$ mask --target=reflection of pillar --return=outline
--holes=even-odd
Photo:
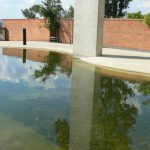
[[[95,81],[95,67],[88,64],[82,63],[80,61],[80,63],[76,60],[75,59],[73,63],[72,82],[72,106],[71,111],[72,109],[71,115],[70,134],[70,142],[69,149],[72,150],[89,150],[90,148],[91,133],[92,123],[92,115],[94,92],[95,85],[97,78]]]
[[[76,0],[75,7],[74,27],[74,56],[98,56],[102,54],[103,38],[103,28],[104,16],[104,12],[105,0]]]
[[[26,63],[26,49],[23,49],[23,63]]]

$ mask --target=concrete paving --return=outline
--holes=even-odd
[[[134,72],[142,74],[145,74],[146,76],[150,76],[150,51],[144,52],[146,51],[137,51],[120,49],[108,48],[103,48],[103,57],[79,57],[79,59],[87,63],[93,64],[101,67],[113,69],[125,71]],[[28,48],[44,50],[53,51],[70,54],[73,54],[73,46],[68,44],[63,44],[44,42],[30,42],[26,43],[29,45],[23,47],[22,42],[20,42],[0,41],[0,47],[4,47],[21,48]]]

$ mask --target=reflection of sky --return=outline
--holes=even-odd
[[[59,92],[59,97],[60,95],[64,96],[69,94],[68,89],[70,92],[70,78],[66,77],[68,76],[63,73],[59,73],[61,72],[57,71],[55,76],[51,76],[46,82],[47,83],[43,83],[39,82],[42,80],[38,79],[32,79],[34,78],[33,76],[34,72],[36,69],[40,69],[44,64],[38,62],[34,62],[27,60],[27,63],[25,64],[22,63],[22,58],[18,58],[7,56],[3,56],[2,53],[2,49],[0,49],[0,92],[4,91],[3,92],[3,95],[9,91],[10,96],[14,97],[15,99],[20,95],[23,99],[26,97],[34,98],[40,96],[46,97],[51,95],[56,96],[56,93]],[[17,94],[19,90],[20,94]]]
[[[149,127],[150,121],[149,117],[150,113],[150,95],[145,95],[138,90],[141,83],[132,83],[126,82],[128,83],[128,87],[132,88],[132,91],[133,89],[135,95],[134,96],[127,99],[127,103],[131,105],[132,105],[137,108],[138,113],[136,117],[134,126],[128,131],[130,131],[129,134],[132,138],[132,144],[134,148],[134,149],[138,150],[145,149],[145,145],[149,147],[150,134],[150,125]],[[147,105],[144,105],[144,102],[148,101]],[[142,140],[143,144],[140,143]]]
[[[48,130],[54,133],[53,124],[54,126],[54,121],[58,118],[69,118],[71,94],[71,83],[70,79],[65,74],[60,72],[58,67],[56,72],[56,76],[51,76],[44,85],[40,79],[33,79],[33,75],[35,70],[43,66],[43,64],[38,62],[34,62],[27,60],[27,63],[25,64],[22,63],[22,59],[13,57],[5,56],[2,55],[2,50],[0,50],[0,110],[14,118],[25,123],[30,126],[35,127],[32,121],[36,118],[42,119],[35,125],[43,125],[37,127],[40,127],[36,129],[38,132],[42,130],[47,127],[49,127]],[[140,83],[131,83],[127,81],[123,81],[134,91],[135,96],[128,98],[127,103],[135,106],[138,110],[138,114],[135,118],[134,129],[130,133],[133,137],[135,145],[137,145],[137,140],[135,140],[138,136],[141,141],[142,138],[147,136],[150,140],[149,131],[150,133],[150,125],[149,127],[150,121],[149,117],[150,111],[150,105],[144,106],[143,103],[146,100],[150,100],[150,96],[145,96],[137,90]],[[77,108],[77,105],[73,106]],[[46,119],[48,122],[45,123]]]
[[[143,95],[143,93],[139,92],[139,89],[138,91],[140,84],[141,83],[131,83],[127,81],[128,87],[132,88],[132,89],[134,92],[135,96],[128,98],[127,101],[128,104],[133,105],[138,109],[138,115],[140,116],[144,115],[145,106],[143,106],[143,102],[147,100],[149,100],[150,96],[150,95]]]
[[[71,94],[71,80],[66,74],[59,71],[62,68],[57,67],[56,75],[51,75],[45,84],[41,82],[41,79],[34,79],[33,75],[34,75],[35,70],[39,69],[45,64],[37,62],[33,62],[29,60],[26,61],[26,64],[23,64],[22,58],[11,57],[2,54],[2,49],[0,49],[0,112],[6,114],[10,117],[14,119],[35,130],[39,134],[47,138],[47,137],[51,138],[49,140],[55,141],[55,135],[54,124],[57,119],[60,118],[69,120]],[[12,140],[11,138],[10,136],[10,140]]]

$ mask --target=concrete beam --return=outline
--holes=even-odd
[[[103,39],[103,30],[104,16],[105,0],[76,0],[75,7],[75,12],[74,31],[74,56],[98,56],[102,55]]]

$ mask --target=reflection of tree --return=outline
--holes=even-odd
[[[93,150],[131,150],[131,149],[130,145],[132,141],[131,141],[129,133],[129,130],[133,128],[136,121],[135,118],[137,114],[137,108],[133,105],[127,104],[126,100],[131,97],[134,96],[134,92],[127,82],[120,79],[111,78],[103,77],[100,78],[100,74],[96,74],[95,83],[94,95],[93,100],[92,124],[91,132],[90,149]],[[69,137],[69,127],[66,121],[64,120],[59,120],[55,123],[55,127],[57,135],[57,140],[60,146],[66,150],[68,149]]]
[[[35,70],[34,75],[35,78],[42,78],[42,82],[46,82],[46,81],[50,76],[51,75],[56,75],[56,71],[60,71],[62,73],[66,73],[69,77],[71,73],[71,68],[70,68],[60,67],[60,63],[61,63],[60,60],[61,54],[55,53],[50,52],[48,56],[46,58],[45,56],[44,62],[44,66],[39,70]],[[59,69],[58,69],[59,67],[61,68]]]
[[[128,133],[129,129],[132,128],[135,123],[135,118],[137,114],[137,108],[136,108],[132,105],[127,104],[126,102],[127,98],[128,98],[134,95],[132,88],[130,88],[126,82],[122,80],[118,79],[102,77],[100,81],[101,83],[99,84],[101,84],[99,89],[95,89],[93,108],[93,115],[92,119],[93,119],[91,134],[91,150],[100,150],[98,149],[105,150],[128,150],[130,149],[129,145],[131,141],[130,140]]]
[[[68,123],[65,119],[63,120],[58,119],[55,123],[55,127],[57,139],[56,139],[60,147],[65,150],[68,150],[69,144],[69,127]]]
[[[149,95],[150,93],[150,82],[145,82],[141,83],[138,90],[140,91],[138,92],[141,92],[145,95]]]

